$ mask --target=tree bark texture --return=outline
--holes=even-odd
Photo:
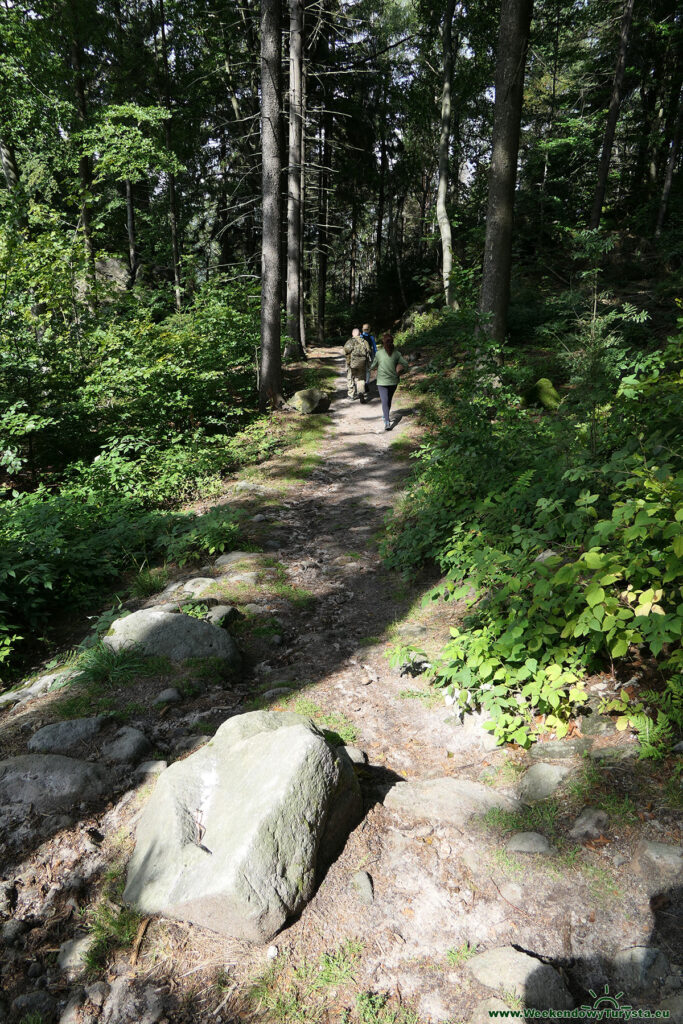
[[[280,175],[281,171],[280,54],[280,0],[261,0],[261,99],[262,197],[263,207],[261,289],[261,341],[259,387],[259,401],[262,410],[281,404],[281,335],[280,312],[281,270],[280,242],[281,192]]]
[[[169,212],[169,223],[171,238],[175,303],[177,310],[181,310],[181,287],[177,206],[175,174],[169,171],[168,178]],[[164,82],[165,105],[167,110],[171,112],[170,91],[170,81],[165,23],[164,0],[160,0],[161,42]],[[166,119],[164,123],[165,140],[166,148],[171,152],[170,119]]]
[[[306,324],[305,319],[306,279],[305,244],[306,198],[306,117],[307,81],[305,61],[302,65],[301,88],[301,146],[300,179],[299,229],[299,344],[301,357],[306,357]]]
[[[452,259],[452,230],[447,208],[449,156],[451,121],[451,96],[453,63],[452,42],[452,24],[455,7],[455,0],[447,0],[442,31],[443,53],[443,81],[441,111],[441,129],[439,145],[439,173],[436,212],[441,238],[442,256],[442,275],[445,299],[448,306],[452,306],[454,301],[453,287],[451,281]]]
[[[300,325],[301,233],[301,179],[302,145],[303,13],[303,0],[290,0],[289,67],[289,146],[288,169],[287,230],[287,333],[292,342],[287,354],[301,355]]]
[[[615,133],[621,101],[622,90],[634,4],[634,0],[626,0],[621,26],[619,52],[608,113],[599,165],[595,195],[589,223],[590,229],[595,229],[599,226],[606,192],[609,169]]]
[[[327,110],[323,110],[320,134],[319,202],[318,211],[318,263],[317,294],[317,342],[322,345],[325,339],[325,318],[327,283],[328,255],[328,217],[329,213],[328,198],[330,169],[329,116]]]
[[[525,67],[533,0],[502,0],[496,66],[494,116],[483,270],[479,311],[491,318],[486,330],[495,341],[502,343],[505,335],[509,302],[514,201]]]
[[[10,144],[0,138],[0,160],[8,190],[11,192],[18,186],[19,180],[19,171],[13,148]]]

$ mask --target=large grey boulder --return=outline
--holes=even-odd
[[[50,724],[36,731],[29,741],[28,746],[29,751],[36,753],[68,753],[91,741],[100,731],[106,719],[103,715],[98,717],[76,719]]]
[[[572,1009],[574,1005],[572,998],[560,976],[553,967],[511,947],[498,947],[474,956],[468,965],[473,975],[483,985],[501,993],[514,993],[527,1007],[542,1010],[565,1010]]]
[[[293,713],[257,711],[229,719],[201,750],[163,772],[140,819],[124,897],[145,914],[156,913],[193,922],[222,934],[265,943],[312,897],[319,867],[331,861],[362,814],[362,800],[351,762],[328,744],[310,720]]]
[[[482,784],[468,780],[449,777],[397,783],[385,797],[384,805],[404,817],[460,826],[475,814],[485,814],[491,807],[513,810],[518,806],[516,802]]]
[[[229,633],[195,617],[170,613],[150,607],[118,619],[113,623],[110,631],[103,641],[106,646],[115,651],[130,647],[138,647],[142,654],[148,656],[165,656],[176,662],[189,658],[214,657],[223,658],[230,668],[238,669],[241,664],[241,657],[234,641]]]
[[[0,761],[0,824],[5,824],[12,819],[25,817],[29,806],[44,815],[64,810],[69,811],[82,802],[91,802],[107,791],[109,773],[98,765],[55,754],[27,754]]]
[[[315,412],[323,412],[328,410],[330,406],[330,400],[327,394],[322,390],[315,388],[310,388],[295,392],[289,400],[289,405],[302,414],[311,414]]]

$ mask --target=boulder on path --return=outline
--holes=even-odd
[[[103,746],[101,753],[103,760],[117,763],[134,764],[152,751],[152,745],[142,731],[130,726],[123,726],[117,732],[111,741]]]
[[[521,832],[513,835],[509,840],[506,847],[508,851],[513,853],[536,854],[548,854],[552,851],[550,844],[546,837],[539,833],[535,832]]]
[[[82,802],[90,802],[97,799],[106,791],[109,780],[109,773],[99,765],[55,754],[28,754],[10,758],[0,763],[0,826],[11,820],[25,817],[29,805],[44,815],[63,810],[69,811]]]
[[[552,795],[565,777],[571,770],[570,766],[545,763],[545,762],[535,764],[524,773],[519,785],[519,796],[524,803],[531,803],[546,799]]]
[[[518,807],[517,802],[482,784],[468,780],[448,777],[416,781],[400,782],[391,789],[385,798],[384,805],[399,814],[413,819],[424,820],[459,826],[472,816],[486,813],[492,806],[512,811]]]
[[[542,1010],[568,1010],[574,1007],[573,999],[557,971],[552,967],[527,954],[510,947],[498,947],[476,955],[470,960],[468,965],[472,973],[481,984],[500,993],[514,993],[527,1007]]]
[[[641,840],[635,852],[635,859],[645,866],[656,869],[663,874],[679,874],[683,869],[683,846],[648,840]]]
[[[362,799],[350,760],[331,748],[310,720],[290,712],[257,711],[238,716],[225,722],[203,749],[163,771],[140,820],[124,898],[145,914],[156,913],[191,922],[229,936],[265,943],[313,896],[319,866],[331,862],[362,815]]]
[[[316,412],[324,412],[328,410],[330,406],[330,400],[328,395],[322,390],[315,388],[310,388],[297,391],[290,399],[288,404],[301,414],[307,415]]]
[[[68,753],[91,741],[101,730],[106,719],[103,715],[97,717],[74,719],[48,725],[36,731],[28,742],[28,750],[34,753]]]
[[[257,565],[261,565],[262,554],[258,552],[231,551],[218,557],[215,562],[215,567],[218,568],[229,566],[239,563],[252,563]]]
[[[229,668],[240,669],[241,657],[236,645],[229,633],[195,617],[170,613],[150,607],[118,619],[113,623],[110,631],[103,641],[106,646],[115,651],[130,647],[137,647],[144,656],[165,656],[176,663],[189,658],[216,657],[223,658]]]
[[[581,813],[574,823],[569,833],[570,838],[581,840],[591,840],[596,839],[603,835],[607,829],[609,824],[609,815],[604,810],[594,807],[588,806],[583,809]]]

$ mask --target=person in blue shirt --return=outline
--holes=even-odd
[[[374,359],[377,352],[377,346],[375,338],[371,332],[369,323],[365,323],[362,327],[361,335],[369,345],[371,352],[371,360]],[[369,362],[366,371],[366,394],[369,395],[370,377]]]

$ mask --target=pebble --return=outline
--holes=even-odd
[[[153,703],[156,705],[162,705],[166,704],[177,703],[181,701],[181,696],[178,690],[173,687],[169,687],[160,692],[155,699]]]
[[[279,952],[277,945],[272,945],[268,947],[267,954],[267,958],[270,960],[274,960],[278,958]]]

